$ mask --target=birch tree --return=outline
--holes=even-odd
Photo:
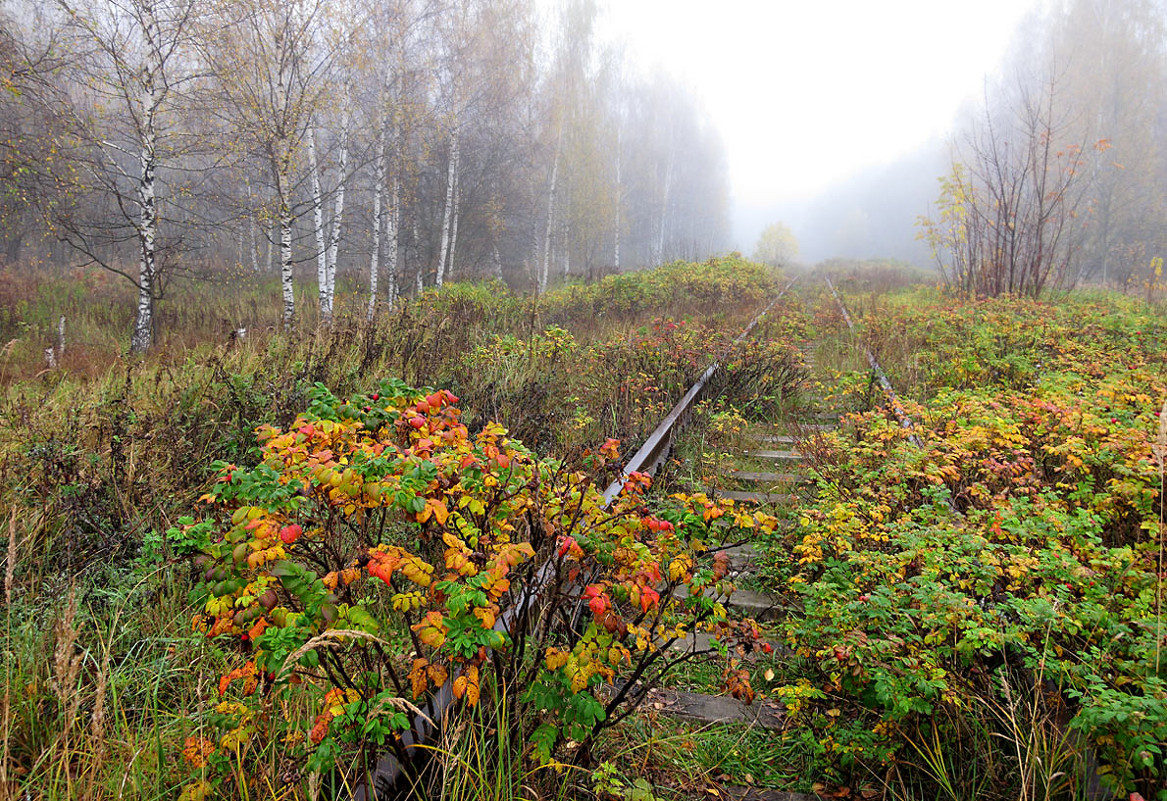
[[[77,198],[88,198],[88,203],[70,203],[56,219],[62,239],[92,262],[132,280],[137,290],[136,314],[129,345],[132,353],[145,353],[153,344],[156,300],[162,295],[165,270],[172,265],[164,260],[162,209],[180,194],[180,188],[160,173],[178,166],[180,147],[174,142],[176,104],[193,77],[189,59],[190,34],[196,9],[195,0],[102,0],[87,4],[70,0],[57,0],[78,57],[68,69],[76,99],[68,112],[75,160],[62,174]],[[136,270],[124,266],[132,252]],[[99,217],[86,213],[101,208]]]
[[[451,246],[453,239],[452,232],[456,230],[457,220],[457,187],[459,163],[459,149],[458,124],[456,118],[451,125],[450,146],[445,185],[445,199],[443,205],[443,217],[441,227],[441,243],[435,277],[435,285],[439,287],[443,285],[447,264],[451,260],[452,250]]]
[[[321,178],[322,173],[317,152],[317,129],[313,127],[308,138],[309,171],[311,180],[313,209],[313,223],[317,270],[318,303],[322,323],[327,326],[332,323],[335,294],[336,272],[343,218],[349,165],[349,131],[350,119],[347,107],[342,110],[336,170],[337,179],[332,194],[333,207],[331,217],[326,223],[324,213],[324,197]]]
[[[20,260],[28,243],[43,239],[36,233],[45,229],[38,217],[51,217],[51,210],[63,200],[62,187],[54,174],[58,145],[68,137],[66,118],[60,109],[68,106],[68,98],[52,75],[65,65],[60,28],[47,18],[54,10],[34,6],[19,17],[0,8],[0,183],[6,190],[0,194],[0,236],[3,240],[3,260],[10,265]]]
[[[256,154],[270,171],[276,208],[284,327],[291,328],[295,314],[293,237],[297,217],[296,192],[300,179],[300,160],[316,110],[320,106],[335,53],[319,36],[318,22],[325,9],[322,0],[222,0],[214,18],[201,35],[202,55],[217,77],[220,111],[234,137],[235,147]]]
[[[533,0],[386,0],[50,0],[58,20],[69,19],[67,52],[85,69],[47,70],[60,97],[44,96],[51,115],[67,108],[71,131],[53,140],[64,174],[83,175],[64,194],[68,228],[94,260],[124,271],[142,290],[141,317],[151,316],[180,241],[208,265],[225,262],[280,270],[283,323],[290,328],[297,312],[294,281],[315,269],[320,319],[326,324],[334,314],[339,273],[353,267],[368,275],[368,316],[384,298],[391,305],[402,288],[490,275],[545,291],[555,275],[647,263],[666,254],[702,255],[723,241],[724,165],[699,109],[673,82],[622,75],[618,60],[606,60],[595,45],[596,0],[568,0],[558,18],[544,59]],[[178,10],[200,3],[168,61],[161,59]],[[90,42],[97,23],[118,34],[103,49]],[[10,223],[9,252],[19,250],[19,226]],[[107,75],[101,95],[86,71]],[[5,221],[19,220],[20,206],[2,210]],[[119,106],[114,86],[131,87]]]

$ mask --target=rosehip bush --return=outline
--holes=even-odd
[[[734,590],[719,543],[775,529],[775,518],[697,496],[675,496],[649,510],[647,477],[633,473],[622,493],[608,505],[598,480],[616,465],[616,443],[610,440],[576,466],[536,456],[492,422],[472,437],[451,393],[418,391],[388,380],[377,391],[344,402],[317,384],[307,411],[285,430],[263,425],[258,431],[260,462],[252,469],[216,463],[217,478],[205,497],[211,543],[197,561],[206,583],[204,601],[193,623],[227,658],[210,721],[218,739],[194,747],[200,773],[187,790],[196,795],[227,776],[251,787],[278,761],[282,778],[338,770],[350,785],[367,780],[381,755],[393,753],[406,773],[416,773],[418,749],[410,749],[417,711],[445,687],[462,707],[506,702],[516,742],[532,743],[525,757],[538,763],[586,759],[597,735],[630,712],[667,670],[715,651],[730,658],[760,646],[755,623],[729,620],[723,601]],[[748,701],[753,695],[744,671],[728,670],[732,691]],[[713,647],[700,651],[693,636],[699,630],[714,632]]]

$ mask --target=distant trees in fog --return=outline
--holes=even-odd
[[[338,269],[360,274],[371,312],[401,294],[466,276],[494,276],[537,291],[564,276],[709,255],[726,243],[728,191],[722,144],[694,101],[678,84],[661,75],[639,76],[618,55],[597,45],[592,32],[597,13],[593,0],[564,0],[557,19],[541,29],[531,0],[57,0],[9,10],[0,20],[0,180],[0,232],[5,262],[98,263],[133,280],[140,298],[132,348],[149,348],[153,306],[178,270],[229,264],[282,274],[285,324],[296,318],[293,277],[315,273],[322,319],[331,317]]]
[[[1036,295],[1046,288],[1093,280],[1121,286],[1139,285],[1167,249],[1167,148],[1167,10],[1157,0],[1072,0],[1028,21],[1000,81],[987,86],[982,110],[967,122],[954,143],[952,170],[944,180],[935,212],[922,226],[947,281],[966,292],[982,296],[1010,292]]]
[[[788,266],[798,259],[799,253],[799,244],[797,238],[791,229],[785,224],[781,222],[775,222],[763,229],[755,248],[752,258],[756,261],[776,267]]]

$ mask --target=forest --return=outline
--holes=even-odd
[[[718,134],[683,87],[663,72],[645,74],[629,66],[620,50],[595,43],[596,3],[586,0],[566,4],[542,25],[532,2],[257,2],[116,2],[8,4],[0,23],[2,167],[5,188],[0,225],[7,265],[97,266],[125,277],[138,294],[130,350],[144,353],[156,338],[156,303],[182,279],[225,268],[280,276],[283,326],[291,325],[298,311],[293,284],[300,274],[316,274],[315,313],[327,322],[333,312],[338,271],[363,275],[369,311],[450,279],[496,277],[537,292],[564,276],[589,276],[681,258],[694,259],[725,251],[728,195]]]
[[[1167,666],[1163,606],[1167,564],[1167,233],[1161,188],[1167,184],[1167,11],[1155,0],[1076,0],[1031,6],[938,148],[924,144],[792,205],[772,205],[744,243],[735,128],[764,127],[776,160],[749,164],[781,184],[786,129],[825,137],[808,118],[770,128],[748,107],[732,120],[712,117],[700,78],[642,58],[611,32],[623,8],[590,0],[14,0],[0,7],[0,545],[3,561],[0,799],[580,801],[1167,801]],[[748,72],[760,56],[737,39],[714,52]]]

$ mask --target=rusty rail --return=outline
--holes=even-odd
[[[925,450],[925,444],[917,433],[919,429],[913,419],[905,412],[884,371],[872,352],[859,338],[859,343],[865,354],[868,362],[890,400],[892,410],[901,426],[910,432],[907,440],[919,450]],[[824,276],[827,284],[849,327],[852,334],[856,335],[855,326],[844,303],[829,277]],[[954,514],[961,515],[955,504],[951,489],[943,496],[947,506]]]
[[[902,427],[910,432],[909,441],[918,448],[923,449],[923,442],[916,433],[917,426],[910,416],[904,411],[892,386],[883,369],[870,349],[859,339],[860,346],[863,350],[869,365],[892,404],[892,409]],[[824,276],[827,285],[842,313],[852,334],[856,335],[855,326],[844,303],[829,277]]]
[[[711,364],[665,417],[640,448],[629,460],[618,479],[613,482],[604,493],[605,503],[610,503],[622,490],[630,474],[634,472],[653,474],[668,456],[675,441],[676,435],[684,426],[694,405],[702,398],[712,379],[721,368],[721,359]],[[797,279],[792,279],[769,304],[756,315],[734,341],[735,345],[743,341],[782,298]]]
[[[670,453],[677,435],[688,421],[691,408],[705,393],[712,379],[721,368],[721,358],[711,364],[665,417],[642,446],[629,460],[618,477],[604,493],[604,506],[609,505],[619,494],[633,472],[653,474]],[[451,676],[414,717],[411,728],[401,735],[402,751],[423,753],[427,744],[437,732],[440,721],[454,701],[452,689],[455,676]],[[368,801],[402,796],[397,786],[407,775],[395,753],[386,753],[379,760],[372,777],[374,792],[370,794],[363,781],[352,794],[355,801]],[[552,565],[548,563],[543,565],[531,583],[525,587],[516,602],[503,611],[495,625],[496,629],[509,633],[514,620],[538,602],[541,590],[550,581]],[[735,345],[743,341],[785,295],[797,278],[790,281],[750,322],[734,341]]]

